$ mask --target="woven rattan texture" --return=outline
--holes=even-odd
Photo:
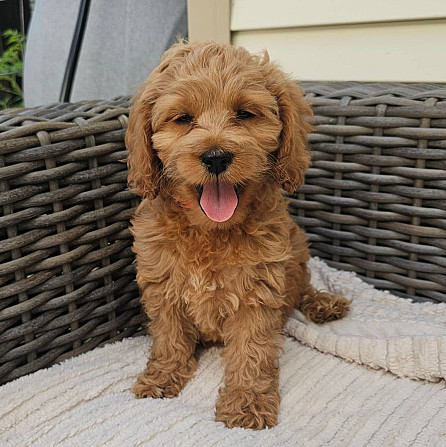
[[[446,86],[427,84],[406,85],[396,84],[322,83],[304,83],[303,87],[314,107],[316,128],[311,138],[313,164],[307,176],[306,185],[292,196],[290,209],[299,224],[306,229],[312,243],[312,254],[320,257],[333,267],[354,271],[374,285],[405,297],[446,302]]]
[[[124,139],[128,113],[128,100],[103,103],[59,104],[43,108],[5,112],[0,115],[0,223],[0,384],[105,343],[131,335],[140,330],[142,318],[139,303],[128,222],[137,200],[127,189],[127,166],[119,160],[126,158]]]
[[[138,201],[126,188],[126,165],[119,161],[125,157],[124,138],[129,106],[127,97],[112,101],[54,105],[30,110],[17,110],[0,113],[0,307],[0,384],[82,352],[101,344],[140,332],[143,316],[139,306],[128,221]],[[446,101],[446,88],[434,85],[306,83],[304,87],[316,113],[316,130],[311,136],[313,162],[304,187],[290,198],[290,212],[309,234],[313,253],[336,267],[354,271],[375,285],[412,298],[446,301]]]

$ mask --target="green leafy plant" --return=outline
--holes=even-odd
[[[23,104],[23,92],[21,86],[21,81],[23,70],[23,58],[25,42],[25,36],[16,30],[7,30],[2,34],[6,40],[6,47],[3,53],[0,57],[0,108],[21,107]]]

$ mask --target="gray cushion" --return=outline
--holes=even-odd
[[[70,101],[96,99],[107,99],[115,96],[133,94],[137,86],[157,64],[162,53],[175,41],[177,36],[187,37],[187,19],[186,0],[93,0],[91,4],[83,42],[75,76]],[[59,101],[61,88],[78,14],[80,0],[61,1],[57,0],[37,0],[30,26],[25,57],[24,82],[25,106],[30,107]]]

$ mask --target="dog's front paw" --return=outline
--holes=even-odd
[[[145,371],[138,376],[136,381],[133,385],[131,389],[134,394],[137,398],[172,398],[178,396],[181,391],[192,376],[196,368],[197,363],[195,358],[191,358],[186,366],[179,367],[172,372],[163,372],[161,368],[154,362],[149,362]]]
[[[223,422],[228,428],[239,427],[258,430],[277,425],[277,415],[280,402],[280,397],[277,390],[273,390],[267,393],[257,393],[252,390],[226,388],[219,390],[219,396],[216,406],[216,421]]]

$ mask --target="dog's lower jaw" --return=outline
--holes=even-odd
[[[281,213],[283,208],[280,204],[283,200],[282,196],[270,179],[265,179],[265,182],[251,181],[244,183],[234,183],[233,187],[237,198],[237,205],[231,217],[224,221],[215,221],[208,216],[200,203],[203,190],[201,186],[191,185],[185,187],[181,196],[173,200],[174,192],[164,193],[161,194],[162,200],[167,203],[174,201],[174,206],[167,206],[171,211],[176,208],[179,213],[177,220],[180,226],[199,227],[205,232],[218,230],[231,230],[237,227],[243,227],[247,220],[253,221],[257,222],[264,213],[269,214],[276,212]],[[278,209],[274,209],[278,205]]]

